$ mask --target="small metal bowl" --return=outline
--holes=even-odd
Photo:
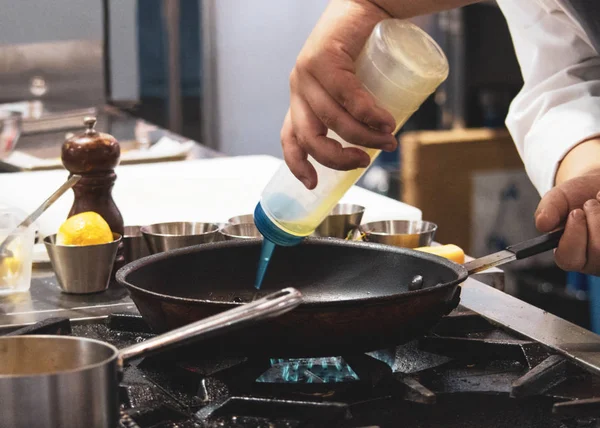
[[[146,241],[141,231],[141,226],[124,226],[123,246],[125,262],[128,263],[147,256],[151,254]]]
[[[332,210],[322,223],[318,227],[312,235],[322,237],[331,237],[335,238],[346,239],[350,233],[360,225],[363,215],[365,211],[365,207],[354,204],[337,204]]]
[[[219,228],[217,224],[212,223],[190,222],[170,222],[166,223],[159,223],[141,227],[141,231],[148,245],[150,252],[154,254],[180,248],[213,242],[219,239]]]
[[[71,294],[89,294],[105,291],[109,286],[110,279],[119,244],[122,239],[121,235],[113,233],[114,241],[105,244],[76,246],[72,245],[62,245],[56,244],[56,233],[43,239],[54,271],[56,275],[59,286],[63,292]]]
[[[363,241],[379,243],[399,247],[410,248],[414,248],[431,245],[437,228],[436,224],[426,221],[394,220],[367,223],[360,226],[361,235]]]
[[[228,224],[232,225],[241,224],[249,224],[247,223],[253,224],[254,222],[254,218],[253,214],[244,214],[246,215],[241,215],[233,217],[228,220]]]
[[[230,224],[223,227],[219,231],[225,240],[250,239],[262,238],[262,235],[257,228],[254,223],[243,223],[239,224]]]

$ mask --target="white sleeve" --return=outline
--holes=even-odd
[[[542,196],[553,187],[558,164],[571,149],[584,140],[600,135],[600,56],[581,27],[556,1],[546,0],[533,1],[527,0],[499,0],[498,3],[506,16],[525,83],[521,91],[511,104],[506,124],[516,144],[530,178]]]

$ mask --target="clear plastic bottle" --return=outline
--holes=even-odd
[[[381,22],[375,27],[356,62],[357,75],[365,87],[375,98],[380,106],[392,114],[396,121],[396,132],[448,76],[448,62],[441,49],[430,36],[418,27],[407,21],[389,19]],[[274,175],[264,190],[254,215],[257,227],[267,240],[277,245],[288,246],[297,244],[314,231],[351,186],[357,182],[366,170],[338,171],[325,167],[309,157],[310,161],[317,171],[318,184],[314,190],[307,190],[300,181],[296,179],[284,163]],[[330,130],[328,136],[337,140],[345,147],[352,146]],[[379,154],[380,150],[361,148],[371,156],[371,163]]]
[[[0,296],[29,291],[30,287],[32,272],[33,255],[35,236],[35,223],[27,228],[16,232],[16,237],[7,247],[11,254],[0,258]],[[26,218],[27,214],[20,209],[0,203],[0,243],[15,231],[18,225]]]

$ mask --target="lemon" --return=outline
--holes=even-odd
[[[87,211],[73,216],[69,218],[61,225],[57,234],[56,242],[60,245],[80,245],[78,246],[105,244],[113,241],[113,234],[107,222],[98,214],[91,211]]]

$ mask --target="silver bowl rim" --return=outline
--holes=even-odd
[[[234,227],[238,227],[244,225],[248,225],[254,227],[258,232],[258,229],[254,223],[239,223],[231,224],[229,223],[224,225],[219,229],[219,233],[225,236],[234,238],[245,239],[256,239],[261,238],[262,235],[260,236],[238,235],[225,232],[224,229]],[[260,235],[260,230],[259,233]]]
[[[427,235],[436,232],[438,228],[437,224],[429,221],[421,220],[380,220],[361,224],[359,227],[360,231],[369,235],[386,236],[412,236]],[[419,232],[411,233],[397,233],[381,232],[368,230],[368,226],[373,225],[379,223],[386,223],[421,224],[428,228],[427,230]]]
[[[141,229],[144,226],[138,225],[126,225],[125,224],[124,229],[123,239],[142,238],[143,238],[143,235]],[[132,234],[128,233],[128,229],[133,229],[137,230],[138,234]]]
[[[160,237],[187,237],[200,236],[218,233],[219,231],[219,224],[211,222],[191,221],[174,221],[172,222],[165,222],[155,223],[143,226],[140,227],[140,232],[144,235]],[[154,226],[165,225],[169,225],[172,224],[203,224],[208,225],[213,227],[213,229],[205,232],[188,234],[171,234],[151,232],[149,229]]]
[[[112,231],[113,237],[113,241],[106,243],[102,244],[82,245],[71,245],[57,244],[52,242],[52,238],[56,238],[57,234],[53,234],[45,236],[43,240],[44,244],[48,246],[66,248],[94,248],[112,246],[119,243],[124,237],[120,234]]]
[[[248,217],[252,217],[253,220],[254,216],[254,215],[250,213],[245,213],[247,214],[242,214],[236,215],[229,217],[226,224],[229,225],[245,224],[248,222],[237,222],[231,221],[239,218]]]
[[[329,213],[325,219],[333,217],[339,217],[357,215],[364,215],[365,211],[366,211],[366,207],[363,206],[358,204],[350,203],[339,203],[341,204],[336,204]],[[333,213],[333,212],[337,206],[347,206],[352,207],[357,209],[349,213]]]

